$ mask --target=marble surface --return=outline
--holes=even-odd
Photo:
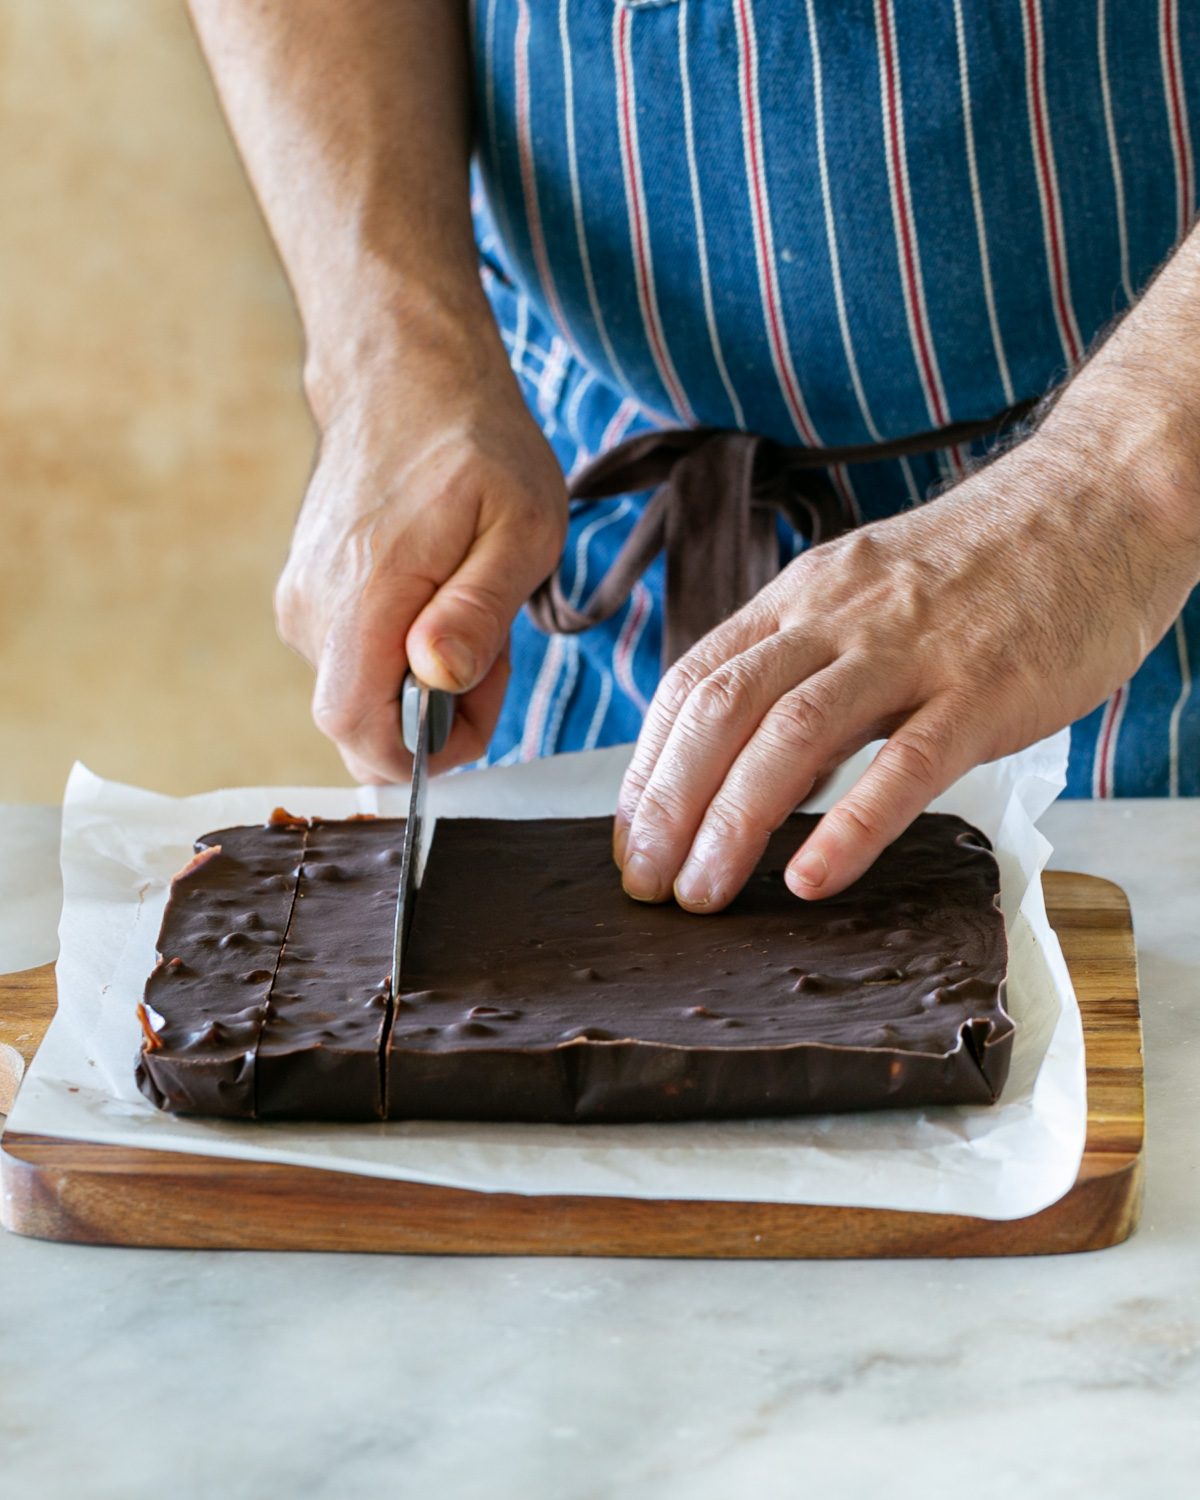
[[[0,1235],[0,1489],[13,1496],[62,1497],[345,1497],[380,1494],[470,1500],[698,1500],[811,1495],[836,1500],[876,1497],[1191,1497],[1200,1465],[1200,1178],[1196,1121],[1200,1085],[1200,803],[1060,804],[1046,817],[1058,864],[1116,878],[1132,895],[1142,971],[1148,1088],[1147,1202],[1141,1230],[1126,1246],[1087,1256],[1009,1261],[734,1264],[352,1257],[125,1251],[37,1244]],[[0,970],[53,956],[57,899],[52,872],[53,813],[28,809],[0,849]]]

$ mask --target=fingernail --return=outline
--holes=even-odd
[[[613,834],[613,857],[618,868],[623,868],[629,832],[629,824],[618,816],[614,821]]]
[[[828,875],[828,863],[824,855],[818,851],[810,851],[804,850],[788,866],[786,872],[786,882],[795,895],[810,895],[823,885]]]
[[[684,905],[702,907],[709,905],[713,898],[712,884],[706,866],[699,858],[690,858],[685,864],[675,884],[675,894],[678,901]]]
[[[456,689],[466,689],[474,683],[477,673],[475,654],[464,643],[453,638],[443,637],[430,643],[430,651],[440,664]]]
[[[665,884],[656,866],[645,854],[636,851],[629,854],[623,866],[623,887],[628,895],[640,901],[653,902],[661,900],[665,893]]]

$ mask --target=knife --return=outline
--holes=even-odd
[[[405,746],[413,756],[409,804],[403,839],[401,865],[394,924],[391,977],[393,999],[399,996],[404,952],[412,922],[416,893],[423,862],[422,838],[428,757],[443,749],[455,717],[453,695],[430,688],[408,672],[403,683],[400,702],[401,729]]]

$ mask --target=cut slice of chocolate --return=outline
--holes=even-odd
[[[142,1014],[145,1039],[137,1067],[138,1086],[157,1106],[177,1113],[251,1117],[255,1114],[255,1056],[297,889],[306,832],[305,825],[284,824],[224,829],[197,839],[195,859],[173,880],[158,941],[159,961],[146,984]]]
[[[374,820],[365,822],[315,822],[308,834],[295,906],[275,978],[258,1047],[255,1080],[258,1116],[355,1120],[380,1118],[383,1114],[381,1053],[385,1040],[390,998],[391,945],[404,820]]]
[[[801,903],[784,886],[783,866],[817,820],[796,814],[773,837],[744,893],[722,914],[696,917],[673,905],[641,906],[625,897],[611,863],[609,819],[439,822],[417,906],[387,1057],[389,1117],[556,1121],[652,1121],[851,1110],[995,1100],[1007,1073],[1014,1026],[1003,1008],[1007,945],[998,905],[998,868],[985,838],[959,818],[925,814],[847,892],[822,903]]]

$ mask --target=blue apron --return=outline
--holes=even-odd
[[[1200,122],[1200,6],[1169,0],[546,0],[474,0],[472,34],[477,139],[474,208],[483,279],[524,397],[568,474],[625,438],[657,427],[707,425],[756,431],[792,446],[876,443],[989,416],[1051,387],[1077,364],[1091,339],[1132,300],[1191,225],[1195,205],[1194,122]],[[487,760],[505,762],[634,739],[661,670],[663,563],[659,558],[612,619],[580,636],[542,635],[523,612],[513,629],[513,678]],[[1067,795],[1200,795],[1200,590],[1130,682],[1073,728]],[[920,502],[963,470],[962,448],[828,471],[848,522],[876,520]],[[645,495],[574,504],[560,575],[569,602],[585,602],[637,520]],[[781,564],[805,544],[781,526]]]

